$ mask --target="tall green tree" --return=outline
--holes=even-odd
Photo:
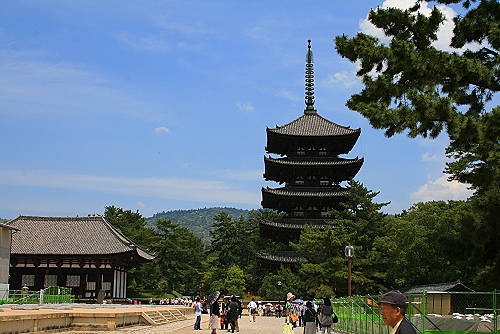
[[[379,238],[376,244],[377,248],[391,260],[386,270],[386,280],[390,288],[397,288],[436,283],[449,282],[461,279],[466,285],[471,285],[476,277],[477,266],[475,258],[476,250],[471,242],[469,234],[464,228],[463,221],[471,219],[470,209],[471,203],[466,201],[432,201],[424,203],[418,203],[399,215],[389,218],[390,223],[385,225],[386,230],[383,236]]]
[[[389,39],[390,43],[382,43],[378,38],[359,32],[353,39],[343,35],[335,38],[335,48],[340,55],[361,65],[357,75],[363,78],[364,87],[361,92],[350,97],[346,105],[366,117],[374,128],[383,129],[388,137],[406,131],[409,137],[414,138],[418,136],[435,138],[444,131],[451,141],[445,152],[453,160],[447,164],[446,171],[453,179],[470,185],[475,191],[473,199],[474,209],[477,217],[469,227],[471,232],[476,234],[476,240],[481,240],[483,252],[478,260],[484,267],[482,282],[491,279],[491,287],[498,286],[500,279],[495,273],[500,271],[500,252],[496,244],[500,237],[500,155],[500,108],[493,100],[500,90],[500,2],[495,0],[439,0],[432,2],[444,4],[462,4],[465,13],[454,18],[455,25],[449,51],[438,50],[432,43],[437,40],[437,32],[444,19],[442,12],[435,6],[429,16],[419,13],[420,1],[408,10],[393,8],[371,10],[368,17],[371,23],[382,30]],[[468,47],[467,43],[476,43],[476,48]]]
[[[231,265],[226,269],[222,270],[220,269],[215,271],[215,276],[210,277],[209,284],[209,288],[205,290],[205,294],[217,290],[222,291],[225,293],[233,293],[237,295],[242,296],[246,295],[246,283],[245,274],[242,269],[235,265]]]
[[[283,304],[286,300],[286,293],[291,292],[297,296],[300,296],[304,294],[300,287],[300,279],[297,273],[292,272],[290,268],[285,268],[281,267],[276,273],[268,273],[263,279],[261,288],[259,290],[259,294],[263,299],[281,301]]]
[[[247,292],[255,293],[260,287],[262,280],[267,274],[266,270],[258,268],[255,255],[257,251],[271,252],[278,249],[278,246],[266,239],[260,238],[259,233],[259,222],[264,219],[269,220],[274,220],[282,216],[271,210],[254,210],[249,212],[246,217],[240,216],[237,220],[225,212],[222,212],[214,218],[210,234],[212,241],[207,250],[207,263],[209,268],[205,275],[208,289],[216,290],[220,288],[217,284],[223,281],[223,277],[227,274],[227,269],[236,264],[243,272],[245,276],[246,288]],[[216,282],[217,287],[213,285]]]
[[[145,219],[139,211],[134,212],[113,206],[106,206],[104,213],[104,218],[122,233],[141,247],[145,248],[149,248],[156,244],[157,240],[157,236],[154,228],[147,227]]]
[[[196,236],[186,227],[179,227],[178,224],[173,224],[171,220],[161,219],[157,222],[158,233],[160,240],[156,246],[157,252],[156,262],[161,279],[162,290],[175,291],[183,293],[187,293],[196,291],[199,283],[203,277],[205,253],[205,248],[200,238]]]
[[[247,285],[247,290],[254,294],[259,290],[265,277],[270,273],[266,268],[260,268],[257,264],[257,259],[254,255],[258,252],[272,253],[281,249],[283,246],[275,243],[269,239],[260,237],[259,224],[261,220],[268,220],[273,221],[282,217],[283,215],[271,210],[265,209],[253,210],[249,212],[247,220],[250,225],[253,226],[251,239],[252,247],[249,251],[252,252],[252,257],[245,268],[245,272]]]
[[[134,212],[113,206],[105,206],[104,218],[124,235],[138,245],[144,249],[153,250],[158,240],[157,235],[154,229],[146,226],[146,222],[144,218],[138,211]],[[128,283],[129,295],[134,295],[140,291],[156,289],[158,282],[158,275],[156,275],[156,268],[154,262],[148,262],[132,269],[128,272]]]
[[[354,291],[361,294],[376,293],[384,289],[385,279],[385,258],[375,246],[375,242],[383,235],[386,216],[380,209],[389,203],[375,203],[374,198],[379,194],[365,188],[361,183],[351,179],[348,183],[350,190],[346,196],[346,202],[342,203],[344,209],[339,211],[332,210],[331,225],[322,230],[306,227],[300,238],[299,243],[293,246],[308,260],[301,267],[299,271],[305,290],[309,293],[325,296],[332,291],[339,295],[347,295],[347,264],[344,252],[345,246],[350,245],[354,247],[354,253],[352,277]]]
[[[208,252],[216,255],[218,263],[216,265],[226,268],[236,264],[239,268],[246,268],[250,262],[254,260],[256,249],[256,244],[258,236],[258,226],[255,221],[251,221],[242,217],[234,219],[225,212],[222,212],[215,217],[212,226],[213,228],[210,234],[212,238],[212,243],[208,248]]]

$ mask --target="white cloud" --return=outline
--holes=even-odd
[[[164,29],[168,31],[173,31],[184,35],[199,34],[205,34],[207,31],[207,27],[198,22],[194,24],[186,24],[176,21],[174,21],[168,17],[164,15],[158,15],[153,18],[157,25]]]
[[[251,101],[243,103],[239,101],[237,101],[236,104],[237,108],[242,111],[249,112],[254,110],[254,107]]]
[[[286,89],[281,89],[283,90],[275,91],[274,90],[273,94],[278,97],[297,102],[301,100],[301,98],[293,92],[290,91]]]
[[[422,154],[422,161],[427,162],[438,162],[449,161],[449,160],[446,156],[442,155],[440,156],[435,154],[433,155],[432,156],[430,152],[424,152],[426,153]]]
[[[251,181],[261,181],[263,178],[262,174],[263,174],[262,170],[260,169],[256,170],[242,171],[238,171],[228,169],[215,172],[214,175],[228,180]]]
[[[359,25],[362,32],[379,38],[384,42],[388,42],[389,40],[385,35],[383,31],[372,24],[368,19],[368,13],[365,19],[361,20]],[[415,4],[415,0],[385,0],[381,7],[382,9],[393,8],[398,8],[404,10],[408,9]],[[427,2],[423,1],[422,0],[420,12],[426,13],[428,8],[427,7]]]
[[[238,189],[233,183],[197,179],[175,178],[126,178],[84,175],[62,174],[49,171],[28,171],[0,170],[0,184],[7,185],[42,187],[65,189],[87,190],[106,193],[111,193],[177,200],[212,203],[232,203],[258,205],[261,195],[257,192],[251,192]]]
[[[169,128],[167,127],[157,127],[156,129],[155,127],[155,132],[160,133],[166,133],[170,134],[171,132]]]
[[[408,9],[414,5],[416,1],[414,0],[385,0],[382,6],[382,8],[399,8],[404,10]],[[427,6],[427,2],[425,1],[421,1],[421,7],[425,7]]]
[[[190,51],[196,51],[203,48],[203,42],[193,42],[182,40],[176,41],[166,36],[162,33],[154,35],[142,36],[137,36],[127,33],[120,33],[114,37],[120,42],[128,45],[138,51],[161,52],[169,52],[173,50],[178,50],[178,49]]]
[[[347,88],[352,86],[356,84],[360,81],[356,76],[356,72],[349,72],[345,71],[343,72],[339,72],[332,74],[328,74],[328,79],[326,80],[326,84],[329,85],[338,83],[342,83],[342,86]]]
[[[122,32],[114,35],[114,38],[120,42],[126,44],[139,51],[166,52],[179,49],[188,50],[188,51],[199,50],[203,47],[203,42],[197,39],[200,36],[213,33],[200,23],[186,24],[173,20],[166,16],[160,15],[153,16],[153,23],[161,29],[158,32],[145,35],[137,35],[133,33]]]
[[[456,50],[451,48],[450,44],[453,33],[454,25],[453,19],[457,14],[451,7],[443,5],[436,6],[443,14],[445,18],[439,29],[437,35],[439,39],[432,44],[438,49],[447,51]],[[389,39],[386,37],[381,29],[376,28],[373,24],[368,21],[368,15],[365,19],[361,20],[359,25],[362,32],[379,38],[384,43],[388,43]],[[395,8],[399,8],[405,10],[410,8],[415,4],[415,0],[386,0],[381,7],[383,9],[392,7]],[[431,14],[432,9],[426,1],[421,1],[419,12],[427,16]],[[469,45],[469,48],[475,46]]]
[[[0,99],[2,103],[0,113],[11,114],[33,114],[58,113],[62,114],[89,113],[105,113],[116,112],[134,114],[143,116],[153,109],[145,103],[134,99],[126,88],[122,86],[117,82],[109,78],[77,64],[69,63],[54,63],[29,59],[37,55],[15,53],[7,50],[0,50]]]
[[[449,176],[447,174],[435,180],[429,180],[426,184],[422,186],[416,191],[410,194],[410,199],[412,203],[423,202],[438,200],[464,200],[472,195],[472,190],[467,189],[467,186],[456,181],[451,182],[447,180]]]
[[[247,29],[245,33],[246,33],[246,36],[252,39],[259,40],[259,41],[268,40],[270,39],[270,32],[267,28],[260,26],[256,26],[249,29]]]
[[[257,40],[260,42],[273,42],[276,46],[276,41],[280,39],[284,36],[281,32],[286,31],[291,28],[290,27],[291,22],[287,20],[282,17],[279,19],[272,19],[266,16],[266,19],[259,22],[255,23],[255,26],[246,29],[245,32],[246,36],[251,39]]]
[[[156,51],[169,51],[173,49],[173,43],[161,35],[137,36],[127,33],[121,33],[116,36],[117,40],[130,46],[137,50]]]

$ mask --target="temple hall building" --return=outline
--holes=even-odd
[[[25,286],[31,290],[38,290],[51,286],[70,287],[77,301],[101,301],[101,299],[121,300],[126,298],[127,276],[128,270],[144,262],[151,261],[155,258],[154,254],[140,247],[122,234],[101,216],[75,217],[48,217],[26,216],[21,215],[5,224],[15,230],[12,236],[12,244],[10,258],[10,290],[20,290]]]
[[[282,251],[271,254],[257,253],[258,261],[262,267],[278,269],[281,265],[291,267],[302,257],[288,247],[290,241],[297,242],[305,225],[322,229],[328,223],[331,209],[342,210],[341,203],[346,200],[347,189],[340,184],[355,176],[363,165],[364,158],[344,158],[339,156],[350,152],[359,138],[361,130],[339,125],[319,115],[314,106],[314,80],[313,57],[310,39],[306,56],[305,87],[305,109],[303,115],[287,124],[273,128],[266,128],[267,138],[264,179],[275,182],[283,186],[274,188],[266,187],[262,188],[262,207],[285,213],[284,217],[276,221],[261,220],[259,228],[261,237],[268,238],[286,245]]]

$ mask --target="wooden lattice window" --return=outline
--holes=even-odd
[[[47,275],[44,280],[44,286],[46,287],[55,286],[59,285],[57,283],[57,275]]]
[[[69,287],[79,287],[80,285],[80,276],[78,275],[68,275],[66,281],[66,286]]]
[[[22,286],[26,286],[31,287],[35,286],[35,275],[22,275],[21,284]]]

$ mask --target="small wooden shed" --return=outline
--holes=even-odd
[[[455,313],[465,313],[469,303],[466,295],[458,293],[461,292],[472,292],[475,291],[466,286],[459,280],[458,281],[445,283],[424,285],[413,287],[403,292],[411,298],[411,302],[417,305],[422,303],[422,295],[425,290],[426,294],[426,314],[434,314],[447,315]]]

